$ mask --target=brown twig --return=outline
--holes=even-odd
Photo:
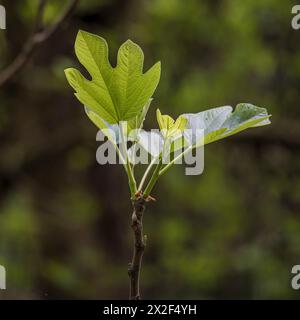
[[[72,14],[78,4],[79,0],[70,0],[70,2],[63,14],[58,18],[56,22],[49,26],[43,29],[43,16],[47,0],[40,0],[37,12],[36,20],[34,29],[32,34],[27,41],[21,50],[18,56],[14,59],[12,63],[5,68],[0,74],[0,87],[7,83],[10,79],[14,77],[17,72],[27,63],[37,45],[42,43],[49,39]]]
[[[36,18],[35,22],[35,26],[33,30],[33,34],[42,30],[43,26],[44,12],[46,7],[47,1],[48,0],[39,0],[39,1]]]
[[[146,237],[143,233],[143,225],[142,221],[145,208],[145,198],[140,198],[133,201],[133,211],[131,225],[132,229],[134,233],[134,246],[132,262],[129,263],[128,272],[130,280],[130,294],[129,298],[132,300],[140,300],[140,274],[142,259],[146,244]]]

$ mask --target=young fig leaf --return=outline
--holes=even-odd
[[[191,131],[187,130],[185,136],[190,143],[195,144],[196,142],[196,129],[204,129],[204,143],[207,144],[224,138],[244,130],[251,127],[255,127],[270,124],[269,120],[270,116],[265,108],[261,108],[248,103],[242,103],[237,105],[234,113],[231,106],[227,106],[215,108],[204,111],[194,114],[182,114],[188,120],[187,129],[191,129]]]
[[[177,135],[183,131],[186,127],[188,120],[182,115],[178,117],[176,121],[171,117],[168,115],[162,115],[159,109],[157,109],[157,119],[159,126],[160,129],[162,133],[165,138],[171,137]]]
[[[129,39],[119,48],[117,60],[117,66],[113,68],[110,63],[108,57],[108,47],[106,41],[102,38],[96,35],[83,31],[79,31],[75,43],[75,51],[79,60],[89,73],[91,77],[91,80],[86,79],[77,69],[71,68],[66,69],[65,72],[68,82],[75,89],[75,94],[79,101],[104,120],[111,124],[129,120],[139,115],[146,104],[152,96],[158,84],[160,77],[160,62],[156,63],[145,73],[143,73],[143,64],[144,56],[141,48]]]

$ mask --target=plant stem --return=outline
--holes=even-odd
[[[146,237],[143,233],[143,225],[142,221],[143,215],[145,208],[145,200],[142,198],[132,201],[133,207],[133,212],[131,220],[131,225],[134,235],[134,243],[133,256],[130,264],[129,262],[128,273],[130,280],[130,294],[129,296],[130,300],[140,300],[141,297],[140,292],[140,274],[142,259],[146,244]]]
[[[130,190],[131,194],[131,198],[133,198],[135,195],[137,191],[136,183],[135,179],[133,175],[132,169],[128,160],[127,158],[126,160],[126,164],[128,177]]]
[[[159,172],[159,176],[163,175],[166,171],[168,171],[173,164],[177,161],[179,160],[185,155],[193,149],[193,146],[189,146],[191,147],[188,147],[185,151],[180,154],[170,162]]]
[[[129,185],[131,196],[133,199],[137,191],[137,188],[135,179],[133,173],[128,157],[127,149],[124,131],[124,123],[120,122],[120,129],[121,141],[121,145],[123,150],[125,161],[125,167],[128,177]]]
[[[160,159],[160,161],[158,165],[156,166],[155,170],[152,175],[152,176],[143,194],[144,198],[147,198],[150,194],[155,184],[159,177],[159,173],[161,168],[163,164],[162,163],[162,159]]]
[[[153,166],[156,162],[158,159],[158,157],[154,157],[153,159],[147,168],[142,178],[138,188],[138,191],[142,191],[143,186]]]

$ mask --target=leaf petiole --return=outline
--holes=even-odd
[[[159,176],[161,176],[167,171],[169,170],[167,169],[171,169],[170,168],[175,162],[179,160],[186,154],[192,150],[194,146],[192,145],[185,150],[185,151],[180,154],[170,162],[159,172]]]
[[[163,164],[162,163],[162,158],[160,158],[160,160],[155,169],[147,186],[143,194],[145,199],[146,198],[150,195],[150,194],[157,181],[159,177],[159,172]]]
[[[142,191],[143,186],[152,168],[156,162],[159,158],[160,157],[154,157],[149,165],[146,170],[140,182],[138,189],[138,191]]]
[[[129,185],[131,196],[131,198],[134,198],[137,191],[136,181],[135,180],[131,165],[130,164],[128,157],[128,155],[125,138],[124,129],[124,125],[123,127],[124,122],[120,122],[120,128],[121,144],[123,151],[122,149],[125,159],[125,169],[127,173]]]

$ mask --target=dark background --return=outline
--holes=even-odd
[[[272,125],[247,131],[205,147],[205,170],[201,176],[185,176],[183,168],[176,166],[163,178],[153,192],[158,202],[148,205],[144,221],[148,243],[143,263],[142,280],[142,297],[155,299],[250,298],[298,298],[300,293],[290,287],[292,265],[300,263],[300,154],[299,102],[300,64],[300,32],[291,28],[291,8],[297,1],[267,0],[217,0],[142,0],[96,0],[82,1],[43,41],[31,42],[37,32],[54,25],[65,10],[68,1],[47,1],[43,21],[37,22],[38,1],[32,0],[1,1],[7,11],[7,30],[0,30],[0,68],[0,100],[0,263],[7,268],[7,290],[0,293],[0,298],[37,299],[87,298],[96,299],[113,298],[126,299],[128,295],[127,265],[132,254],[132,236],[129,224],[131,209],[126,178],[121,166],[99,166],[94,158],[99,144],[95,140],[97,129],[86,117],[83,109],[67,83],[63,71],[66,67],[79,66],[74,54],[74,39],[79,28],[98,34],[106,38],[109,44],[111,61],[115,64],[117,48],[129,37],[144,49],[146,69],[159,59],[162,63],[162,77],[146,121],[146,128],[156,128],[155,108],[176,117],[181,113],[201,111],[211,107],[248,102],[267,108],[272,115]]]

